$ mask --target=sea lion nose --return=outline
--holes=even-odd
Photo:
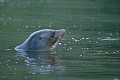
[[[64,29],[60,29],[61,32],[65,33],[67,31]]]
[[[60,29],[59,32],[60,30],[60,35],[63,36],[65,35],[66,31],[65,29]]]
[[[66,32],[66,30],[64,29],[59,29],[59,35],[60,37],[64,37],[64,36]]]

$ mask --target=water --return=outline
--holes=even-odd
[[[31,1],[25,0],[0,0],[0,80],[120,80],[120,23],[120,1],[118,0],[80,0],[72,0],[74,1],[68,0],[29,0]],[[67,34],[65,37],[57,46],[52,52],[33,52],[19,53],[14,50],[14,47],[20,44],[33,32],[37,30],[44,29],[46,28],[55,29],[63,28],[67,30]]]

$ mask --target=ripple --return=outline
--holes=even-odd
[[[11,49],[4,49],[7,51],[13,50]]]
[[[108,40],[109,41],[120,40],[120,38],[115,38],[107,37],[103,39],[100,40],[107,41]]]

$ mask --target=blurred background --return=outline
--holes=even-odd
[[[1,80],[56,80],[120,80],[120,24],[120,0],[0,0],[0,76]],[[23,57],[17,56],[16,51],[15,52],[14,47],[20,44],[33,32],[42,29],[65,29],[67,30],[67,34],[64,39],[60,42],[58,46],[55,50],[57,54],[53,56],[56,61],[56,56],[59,57],[60,63],[62,66],[62,71],[57,71],[53,69],[49,71],[44,74],[41,73],[43,72],[39,72],[38,67],[35,69],[25,66],[28,64]],[[34,71],[37,70],[38,72]]]

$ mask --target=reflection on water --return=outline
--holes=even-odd
[[[108,41],[116,40],[120,40],[120,38],[115,38],[107,37],[103,39],[100,40],[110,40]]]
[[[56,73],[61,73],[59,72],[64,71],[64,66],[62,64],[60,59],[58,55],[55,54],[55,52],[47,51],[26,51],[28,52],[24,52],[18,53],[17,57],[18,56],[24,57],[24,61],[26,62],[26,67],[27,65],[29,69],[31,69],[32,74],[41,73],[41,74]]]

